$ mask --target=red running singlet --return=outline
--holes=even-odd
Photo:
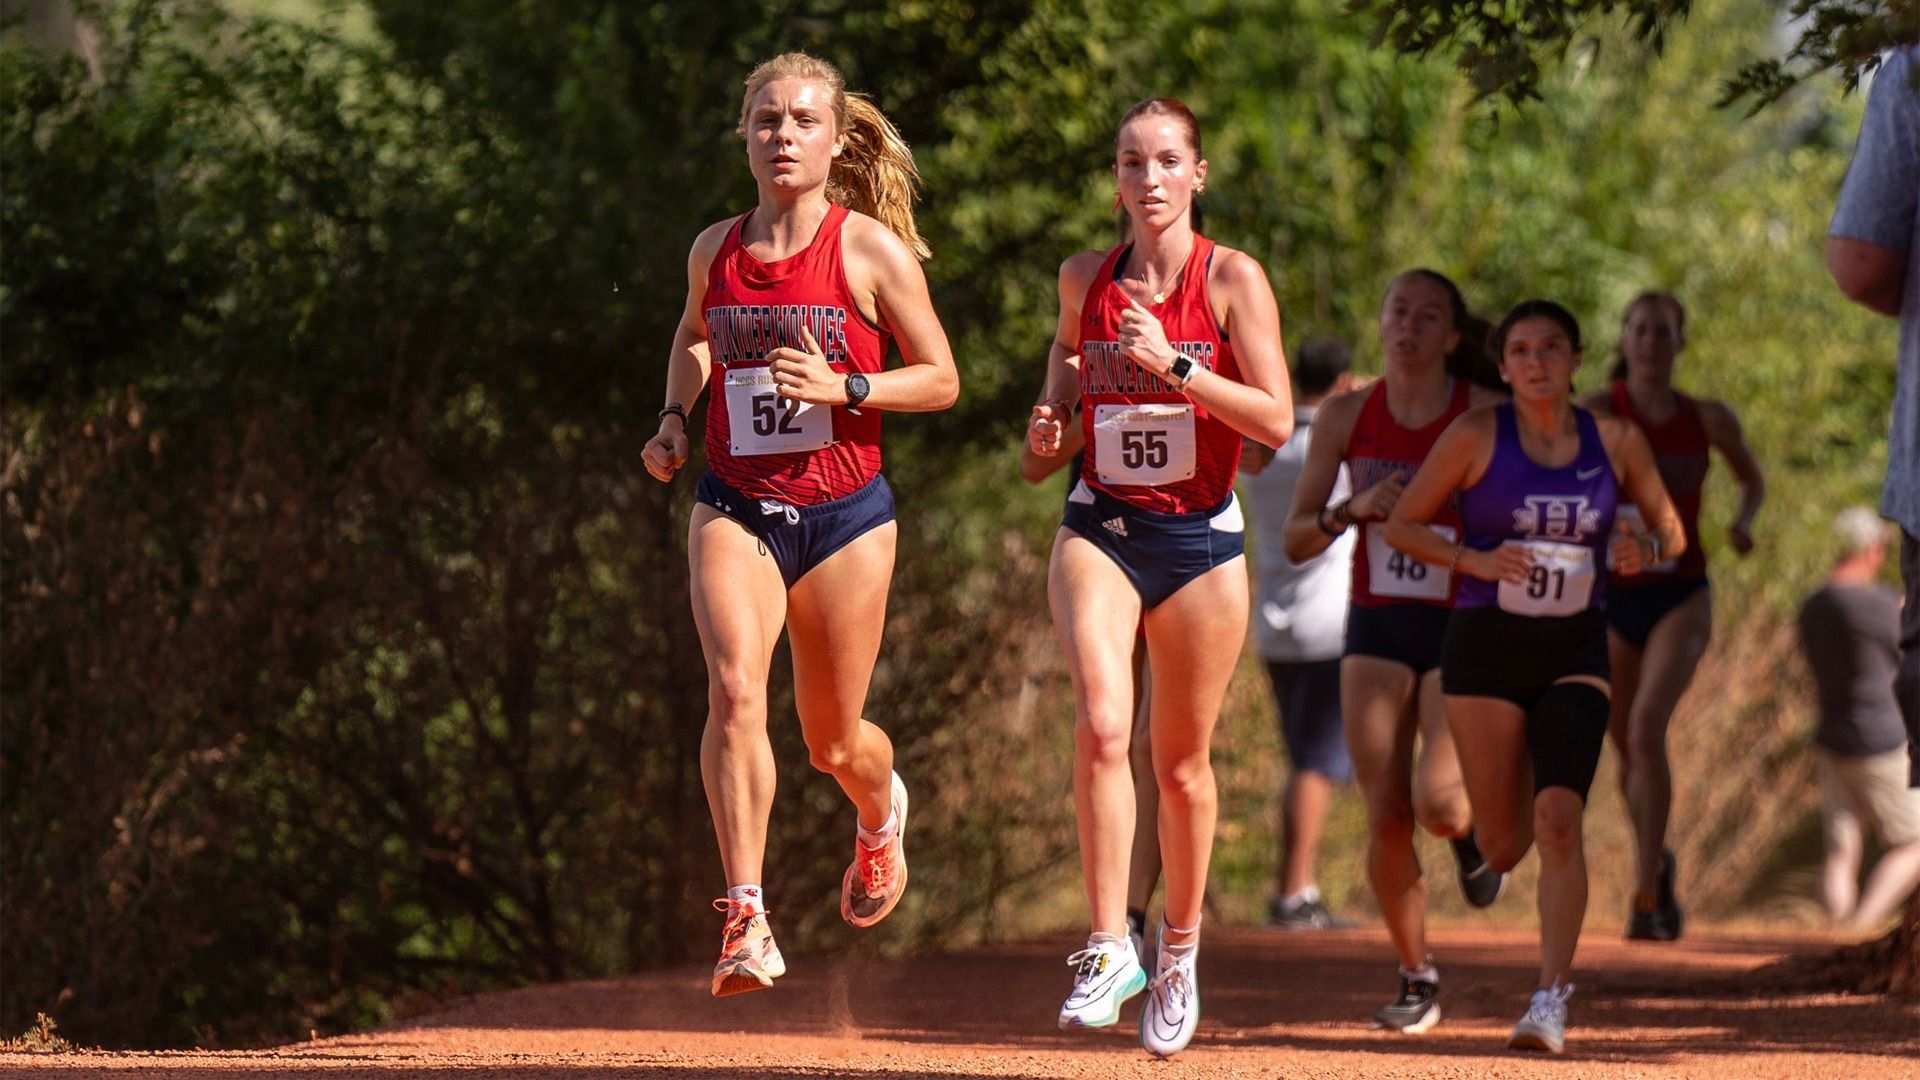
[[[881,467],[881,417],[876,409],[852,413],[842,406],[811,406],[778,397],[767,370],[767,354],[779,346],[805,350],[800,327],[807,326],[835,372],[881,372],[890,336],[865,317],[854,300],[844,272],[841,237],[848,209],[833,205],[807,248],[784,259],[766,263],[749,254],[739,237],[751,211],[736,220],[710,265],[704,307],[712,365],[706,439],[707,462],[720,479],[749,497],[807,506],[852,495],[876,477]]]
[[[1656,565],[1631,578],[1615,578],[1616,587],[1626,588],[1666,581],[1705,577],[1708,563],[1700,535],[1699,520],[1705,480],[1711,464],[1711,445],[1697,400],[1675,390],[1677,412],[1658,427],[1636,413],[1625,381],[1615,381],[1610,388],[1610,398],[1614,414],[1635,424],[1646,436],[1656,459],[1657,469],[1682,522],[1687,546],[1680,558]],[[1630,503],[1623,501],[1622,513],[1631,510]]]
[[[1117,283],[1133,245],[1127,243],[1110,252],[1095,275],[1082,306],[1079,343],[1081,408],[1087,449],[1082,478],[1090,486],[1142,510],[1160,513],[1206,512],[1219,507],[1230,495],[1242,448],[1242,435],[1175,387],[1123,356],[1116,336],[1130,302]],[[1241,380],[1234,353],[1214,315],[1206,285],[1215,243],[1197,234],[1175,290],[1163,303],[1144,306],[1159,319],[1171,346],[1220,376]]]
[[[1420,429],[1408,429],[1396,421],[1389,410],[1386,382],[1380,379],[1368,392],[1349,438],[1344,460],[1350,469],[1352,490],[1360,493],[1398,473],[1409,482],[1449,424],[1469,408],[1471,386],[1466,379],[1450,378],[1449,402],[1441,414]],[[1423,564],[1386,543],[1384,522],[1361,522],[1361,536],[1355,550],[1352,567],[1351,603],[1360,608],[1410,603],[1450,607],[1458,586],[1457,576],[1445,568]],[[1431,519],[1430,526],[1454,542],[1461,538],[1457,499],[1450,497]]]

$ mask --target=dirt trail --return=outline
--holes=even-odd
[[[1380,931],[1291,934],[1241,929],[1210,933],[1199,965],[1204,1019],[1193,1047],[1172,1062],[1153,1062],[1136,1045],[1131,1004],[1117,1029],[1068,1035],[1054,1030],[1053,1017],[1068,983],[1068,940],[985,948],[962,954],[894,961],[789,955],[790,973],[774,990],[716,1002],[707,995],[705,971],[688,969],[614,980],[539,987],[469,999],[393,1028],[260,1052],[36,1055],[0,1054],[0,1076],[117,1075],[134,1071],[176,1079],[308,1074],[329,1078],[828,1077],[1352,1077],[1843,1077],[1920,1077],[1920,1007],[1864,997],[1772,993],[1751,973],[1780,956],[1832,948],[1814,939],[1694,938],[1676,945],[1631,944],[1597,935],[1582,945],[1568,1054],[1557,1060],[1505,1051],[1503,1040],[1533,986],[1534,943],[1528,934],[1463,930],[1436,932],[1446,1020],[1426,1036],[1407,1038],[1369,1030],[1363,1020],[1392,992],[1392,960]]]

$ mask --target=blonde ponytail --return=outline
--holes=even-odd
[[[837,203],[875,218],[898,236],[923,262],[931,256],[931,250],[916,228],[913,210],[921,178],[906,141],[868,96],[855,93],[845,95],[844,147],[831,172],[828,195]]]
[[[790,77],[817,81],[829,88],[839,133],[844,138],[843,150],[832,166],[826,194],[832,202],[875,218],[901,239],[919,260],[927,260],[932,253],[916,227],[913,211],[921,178],[908,145],[869,96],[845,91],[843,76],[833,64],[800,52],[789,52],[759,64],[747,78],[738,133],[745,136],[748,107],[760,90],[773,81]]]

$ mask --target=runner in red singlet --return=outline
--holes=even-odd
[[[908,878],[903,839],[908,803],[887,735],[861,715],[883,627],[896,536],[892,495],[880,473],[880,412],[943,410],[957,399],[958,377],[917,260],[928,255],[911,218],[917,173],[905,143],[869,99],[845,92],[840,72],[822,60],[790,52],[758,66],[747,81],[740,124],[760,197],[754,210],[703,230],[689,256],[689,297],[671,351],[661,428],[642,454],[650,474],[667,482],[688,459],[687,410],[711,380],[706,442],[710,470],[699,483],[689,536],[692,604],[707,663],[710,707],[701,748],[702,771],[728,882],[722,950],[711,984],[715,997],[761,989],[786,970],[770,931],[760,881],[776,771],[767,732],[766,686],[772,653],[784,625],[790,632],[796,708],[813,765],[834,777],[858,811],[854,860],[843,877],[841,913],[853,926],[872,926],[894,909]],[[898,341],[906,365],[883,372],[889,341]]]
[[[1675,857],[1665,843],[1673,794],[1665,739],[1673,713],[1709,643],[1713,609],[1699,522],[1704,482],[1715,448],[1725,457],[1741,488],[1741,505],[1728,530],[1729,545],[1742,556],[1753,548],[1751,526],[1765,495],[1764,476],[1732,409],[1717,401],[1693,398],[1674,389],[1672,377],[1677,356],[1685,344],[1685,310],[1675,296],[1664,292],[1644,292],[1627,307],[1617,363],[1608,389],[1586,395],[1581,403],[1598,414],[1616,416],[1638,425],[1652,446],[1662,478],[1680,514],[1687,542],[1684,554],[1610,583],[1605,609],[1613,683],[1610,736],[1621,757],[1623,786],[1635,836],[1637,883],[1626,936],[1642,940],[1674,941],[1683,930],[1683,912],[1677,901]],[[1623,510],[1631,528],[1640,526],[1638,517]]]
[[[1085,251],[1067,260],[1059,275],[1060,317],[1050,354],[1048,389],[1029,426],[1030,445],[1043,456],[1059,452],[1063,424],[1078,401],[1088,442],[1082,479],[1072,492],[1052,556],[1048,591],[1077,697],[1075,804],[1093,934],[1072,958],[1076,982],[1058,1017],[1061,1027],[1101,1027],[1118,1022],[1121,1003],[1147,986],[1147,975],[1126,932],[1126,890],[1134,809],[1128,759],[1133,693],[1130,664],[1135,626],[1144,619],[1149,664],[1152,756],[1160,795],[1159,828],[1166,896],[1150,998],[1140,1014],[1141,1045],[1159,1057],[1186,1047],[1200,1015],[1194,962],[1218,802],[1209,757],[1211,733],[1246,634],[1249,603],[1241,515],[1232,490],[1243,434],[1277,447],[1291,434],[1292,414],[1277,308],[1265,271],[1254,259],[1200,236],[1189,213],[1207,178],[1198,125],[1186,105],[1154,98],[1128,110],[1116,136],[1115,176],[1132,226],[1132,241],[1109,252]]]
[[[1425,923],[1426,887],[1414,846],[1415,824],[1452,841],[1463,893],[1474,906],[1487,907],[1499,897],[1505,878],[1490,869],[1471,838],[1472,817],[1445,717],[1439,682],[1440,649],[1456,585],[1450,572],[1415,560],[1385,543],[1384,523],[1400,494],[1449,423],[1473,406],[1501,398],[1475,381],[1495,379],[1484,351],[1485,324],[1472,317],[1455,283],[1431,270],[1412,270],[1394,279],[1383,300],[1377,328],[1385,357],[1385,377],[1369,386],[1331,399],[1321,407],[1285,533],[1287,556],[1297,562],[1316,556],[1355,523],[1359,525],[1340,689],[1345,732],[1356,779],[1365,798],[1369,826],[1368,875],[1399,960],[1400,994],[1374,1015],[1377,1026],[1416,1035],[1439,1021],[1438,971],[1428,955]],[[1356,496],[1327,506],[1343,460]],[[1457,537],[1458,518],[1450,504],[1440,509],[1430,527]]]

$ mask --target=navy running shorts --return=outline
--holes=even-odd
[[[1244,522],[1236,497],[1231,493],[1213,510],[1178,514],[1159,513],[1142,510],[1080,483],[1070,494],[1062,526],[1095,545],[1120,567],[1141,597],[1144,608],[1150,611],[1194,579],[1217,566],[1245,554]]]
[[[774,500],[751,499],[723,481],[710,470],[698,482],[695,498],[737,521],[755,535],[774,560],[789,590],[809,571],[857,538],[895,518],[894,496],[883,476],[878,475],[861,489],[845,497],[805,507],[796,507]]]
[[[1369,607],[1354,605],[1349,608],[1344,655],[1369,657],[1399,663],[1412,669],[1418,678],[1441,666],[1442,648],[1450,612],[1448,608],[1426,604],[1408,603]]]

